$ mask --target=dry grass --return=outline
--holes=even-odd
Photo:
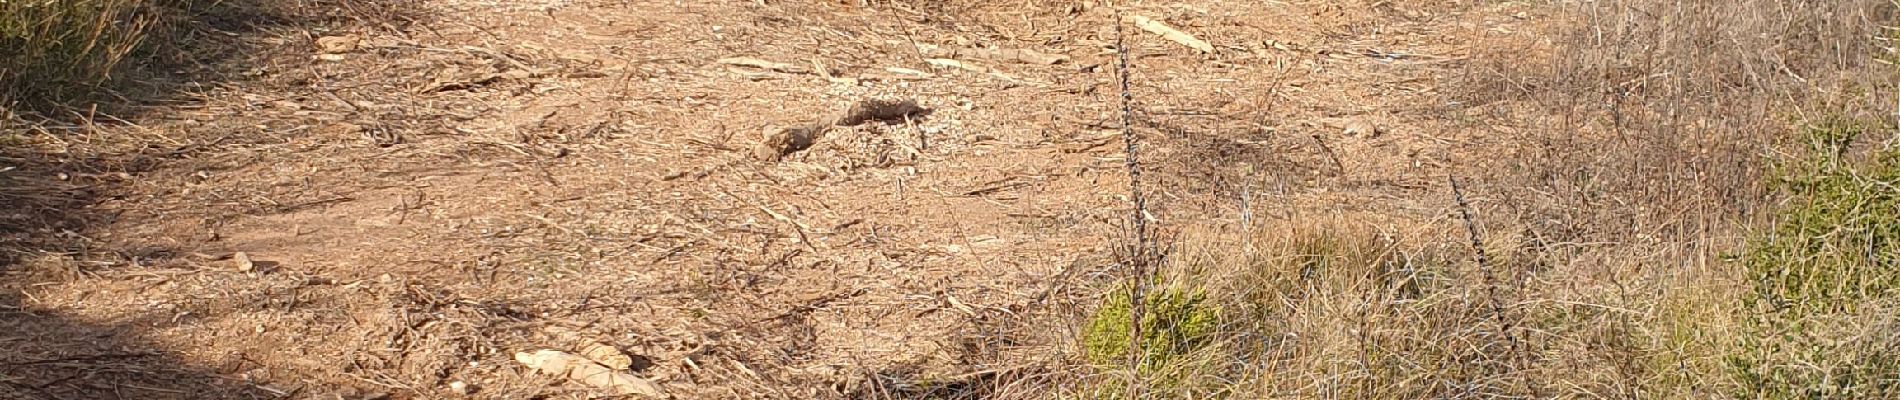
[[[406,0],[227,1],[154,20],[114,14],[100,2],[50,2],[77,10],[33,17],[79,25],[130,18],[168,28],[159,46],[242,37],[258,46],[210,48],[244,62],[204,66],[194,103],[100,131],[91,123],[2,137],[0,175],[0,189],[32,189],[0,202],[53,217],[5,216],[0,235],[52,261],[2,283],[23,287],[55,282],[29,302],[0,297],[0,319],[28,319],[43,338],[114,328],[145,336],[101,342],[177,353],[121,368],[118,359],[3,377],[81,396],[97,392],[78,374],[113,368],[179,370],[142,380],[211,379],[259,370],[272,374],[226,388],[179,385],[179,393],[252,397],[295,383],[316,397],[366,388],[398,399],[447,397],[451,380],[479,385],[472,398],[584,397],[589,389],[523,373],[506,353],[561,345],[537,328],[571,324],[651,358],[677,397],[798,398],[1852,398],[1891,397],[1893,253],[1892,209],[1888,99],[1893,94],[1888,0],[1498,2],[1402,1],[1153,4],[1129,8],[1215,42],[1220,52],[1206,56],[1142,33],[1112,45],[1113,11],[1062,2],[689,2],[678,10],[564,1],[505,11],[488,2],[428,2],[449,20],[401,30]],[[731,135],[875,88],[920,97],[939,113],[911,124],[853,131],[774,168],[727,162]],[[1041,48],[1074,56],[1075,64],[994,66],[1041,82],[1027,86],[954,71],[897,86],[845,85],[804,75],[739,76],[706,65],[732,55],[824,64],[847,76],[892,66],[926,68],[905,43]],[[46,25],[12,25],[36,41],[35,56],[0,59],[15,100],[95,93],[129,55],[131,31],[43,33]],[[1119,197],[1152,199],[1157,222],[1184,232],[1144,291],[1131,296],[1114,266],[1076,257],[1109,247]],[[176,253],[239,250],[283,264],[271,273],[238,273]],[[372,43],[333,62],[314,62],[314,38],[359,33]],[[1140,160],[1097,136],[1116,119],[1139,122]],[[127,165],[95,165],[84,141],[125,136]],[[1139,102],[1116,108],[1113,56],[1129,57]],[[101,352],[77,343],[48,342],[18,359],[30,363]],[[1379,122],[1386,135],[1340,135],[1326,120]],[[126,261],[64,251],[92,234]],[[1151,179],[1124,193],[1116,176],[1136,160]],[[61,222],[112,212],[117,224],[87,228]],[[1008,198],[983,195],[990,183],[1016,180]],[[84,319],[7,314],[31,306]],[[1464,197],[1445,188],[1446,173],[1465,178]],[[909,162],[894,166],[883,150],[903,148]],[[94,192],[119,202],[91,213]],[[1222,221],[1237,194],[1240,223]],[[175,64],[218,64],[188,53]],[[142,240],[182,242],[144,251]]]
[[[370,30],[393,30],[414,21],[416,2],[400,0],[298,0],[294,1],[206,0],[60,0],[52,1],[11,1],[0,4],[0,107],[18,114],[42,113],[51,118],[69,120],[74,111],[97,112],[100,105],[110,110],[133,109],[159,102],[175,101],[179,93],[206,83],[238,79],[237,62],[256,63],[286,49],[260,42],[258,38],[309,29],[319,31],[341,26],[354,26]]]
[[[1521,318],[1513,312],[1496,314],[1511,302],[1482,283],[1485,272],[1460,258],[1468,253],[1454,241],[1423,244],[1417,239],[1453,233],[1448,231],[1413,236],[1393,231],[1381,232],[1364,218],[1314,217],[1297,222],[1273,221],[1249,231],[1207,235],[1186,250],[1178,280],[1203,282],[1226,312],[1218,345],[1234,356],[1193,368],[1224,372],[1232,386],[1219,389],[1246,396],[1319,398],[1445,398],[1478,395],[1527,395],[1521,366],[1526,350],[1511,325]],[[1233,246],[1251,251],[1231,252]]]
[[[1479,45],[1448,95],[1455,104],[1444,116],[1490,134],[1471,144],[1467,170],[1481,178],[1472,190],[1491,261],[1474,261],[1447,193],[1441,218],[1394,229],[1376,217],[1282,218],[1236,232],[1212,231],[1189,236],[1162,280],[1210,295],[1223,323],[1189,359],[1145,378],[1152,392],[1195,398],[1885,398],[1900,395],[1892,367],[1893,308],[1892,207],[1892,100],[1896,71],[1890,63],[1894,4],[1885,0],[1688,2],[1620,0],[1535,6],[1527,11],[1556,22]]]
[[[0,3],[0,106],[18,101],[41,104],[85,93],[112,79],[123,61],[139,47],[151,22],[145,11],[151,4],[145,0],[75,0],[71,1],[13,1]]]

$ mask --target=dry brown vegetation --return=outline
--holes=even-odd
[[[1889,0],[1475,2],[1433,0],[1149,3],[927,1],[761,2],[300,0],[288,2],[79,0],[0,4],[0,220],[0,341],[0,398],[588,398],[615,392],[518,364],[514,353],[624,351],[599,367],[639,378],[677,398],[1899,398],[1900,150],[1893,149],[1897,6]],[[1212,45],[1208,54],[1124,21],[1142,16]],[[1157,255],[1129,251],[1131,216],[1154,226]],[[1122,121],[1129,121],[1143,174],[1132,197]],[[904,111],[832,124],[865,104],[889,104]]]
[[[1536,41],[1504,34],[1480,40],[1446,96],[1457,103],[1441,111],[1461,128],[1490,132],[1465,145],[1459,174],[1472,177],[1483,252],[1466,245],[1455,213],[1412,224],[1371,217],[1297,211],[1290,217],[1200,235],[1164,282],[1208,288],[1230,320],[1205,351],[1215,351],[1153,378],[1163,387],[1254,397],[1434,398],[1892,398],[1900,394],[1893,365],[1890,234],[1893,103],[1892,3],[1884,1],[1687,3],[1629,0],[1528,7],[1525,12],[1552,20],[1523,32]],[[1181,382],[1235,382],[1208,387]]]

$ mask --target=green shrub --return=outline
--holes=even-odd
[[[1894,317],[1886,309],[1900,292],[1900,151],[1885,148],[1861,164],[1844,160],[1845,147],[1865,132],[1865,125],[1848,122],[1834,122],[1810,128],[1807,133],[1815,147],[1812,156],[1781,166],[1778,184],[1792,199],[1779,214],[1773,230],[1750,244],[1743,262],[1756,291],[1746,300],[1753,315],[1746,319],[1748,334],[1741,338],[1743,353],[1729,359],[1745,398],[1880,398],[1900,394],[1900,354],[1881,344],[1893,335],[1883,333]]]
[[[1100,399],[1143,398],[1204,398],[1209,390],[1217,390],[1204,381],[1216,369],[1219,347],[1213,342],[1221,326],[1220,310],[1198,285],[1191,289],[1160,284],[1139,302],[1144,305],[1140,326],[1139,364],[1129,369],[1131,326],[1133,312],[1131,294],[1124,283],[1112,290],[1082,332],[1085,356],[1090,363],[1101,368],[1134,373],[1110,375],[1084,397]],[[1130,382],[1138,383],[1142,390],[1132,393],[1124,391]]]
[[[1205,344],[1206,340],[1219,326],[1218,310],[1200,289],[1191,290],[1171,287],[1160,287],[1146,295],[1142,302],[1145,306],[1140,328],[1144,370],[1166,365],[1174,358],[1190,353]],[[1124,286],[1112,291],[1101,307],[1090,320],[1084,335],[1084,343],[1088,361],[1098,365],[1125,365],[1129,355],[1130,331],[1133,310],[1129,292]]]
[[[1864,300],[1886,297],[1900,287],[1900,207],[1900,161],[1900,152],[1882,151],[1866,165],[1851,165],[1837,156],[1840,148],[1861,134],[1861,127],[1846,123],[1836,123],[1810,129],[1810,135],[1826,154],[1784,166],[1780,186],[1795,199],[1781,214],[1772,234],[1751,246],[1747,261],[1750,276],[1757,284],[1761,299],[1777,310],[1799,313],[1850,312]]]

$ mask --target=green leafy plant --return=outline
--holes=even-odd
[[[1202,290],[1162,287],[1143,297],[1144,311],[1140,325],[1142,368],[1149,369],[1169,363],[1173,358],[1187,354],[1203,346],[1219,326],[1219,311]],[[1084,343],[1088,360],[1098,365],[1115,365],[1125,363],[1129,356],[1133,310],[1130,292],[1123,287],[1112,291],[1101,307],[1090,320],[1084,335]]]
[[[1730,357],[1731,370],[1741,385],[1741,398],[1886,398],[1900,393],[1900,355],[1881,343],[1890,341],[1892,313],[1885,309],[1900,291],[1900,151],[1881,150],[1861,163],[1844,159],[1845,148],[1865,132],[1865,125],[1842,120],[1809,127],[1806,134],[1815,147],[1810,156],[1779,166],[1778,186],[1793,199],[1778,215],[1774,230],[1753,241],[1742,259],[1756,292],[1746,300],[1753,315],[1745,319],[1748,334],[1741,338],[1742,353]]]

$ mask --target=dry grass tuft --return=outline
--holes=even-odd
[[[1479,177],[1468,190],[1486,248],[1471,249],[1453,212],[1409,231],[1376,228],[1368,219],[1283,219],[1247,232],[1194,235],[1163,273],[1189,291],[1206,291],[1222,321],[1199,364],[1175,366],[1189,373],[1151,379],[1155,392],[1194,398],[1892,398],[1900,389],[1892,374],[1894,322],[1893,214],[1892,98],[1900,74],[1891,63],[1895,4],[1887,0],[1686,2],[1615,0],[1526,7],[1553,22],[1479,45],[1451,88],[1447,116],[1480,133],[1468,145],[1464,168]],[[1493,254],[1491,262],[1474,261],[1472,249]]]
[[[123,61],[141,45],[151,21],[144,11],[150,5],[148,0],[75,0],[71,1],[12,1],[0,3],[0,106],[18,101],[37,103],[84,93],[112,79]]]
[[[1518,341],[1522,333],[1509,325],[1522,319],[1509,298],[1490,290],[1468,252],[1455,241],[1435,241],[1428,246],[1361,220],[1322,217],[1314,221],[1274,221],[1244,232],[1199,234],[1186,241],[1167,273],[1170,280],[1203,290],[1222,313],[1214,341],[1189,364],[1178,362],[1149,384],[1157,395],[1186,398],[1217,396],[1286,398],[1447,398],[1486,395],[1520,396],[1532,393],[1522,367],[1530,356]]]
[[[336,26],[357,26],[373,30],[393,30],[417,19],[417,3],[406,0],[306,0],[284,1],[120,0],[0,1],[0,106],[22,114],[40,110],[57,119],[67,119],[72,109],[89,110],[91,103],[131,106],[170,98],[177,80],[200,83],[237,78],[228,61],[252,61],[267,46],[254,43],[257,31],[323,29]]]

